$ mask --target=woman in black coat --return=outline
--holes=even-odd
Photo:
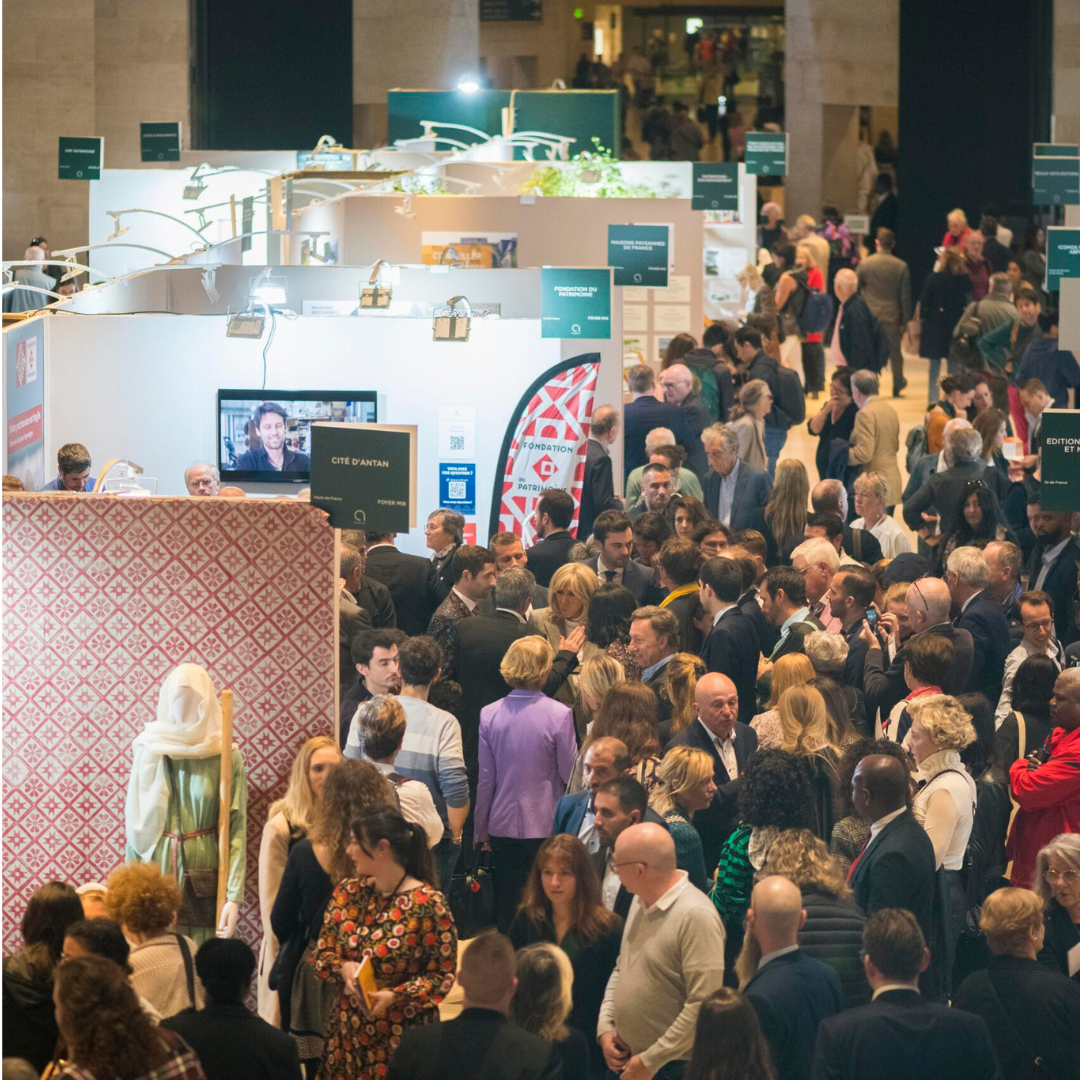
[[[1043,847],[1037,857],[1034,887],[1045,903],[1045,939],[1038,957],[1040,962],[1068,976],[1070,969],[1070,956],[1080,945],[1080,834],[1066,833],[1056,837]],[[1080,968],[1071,975],[1074,982],[1080,982]]]
[[[870,988],[865,976],[861,955],[864,912],[853,900],[839,865],[829,854],[827,846],[807,828],[782,831],[770,848],[761,871],[762,875],[783,875],[800,887],[806,920],[798,935],[798,945],[806,955],[827,964],[835,970],[840,980],[846,1009],[864,1004],[870,1000]]]
[[[931,403],[936,395],[942,359],[948,357],[953,338],[953,332],[961,317],[968,300],[971,286],[963,256],[955,248],[947,248],[926,280],[916,308],[915,321],[921,321],[920,354],[929,360],[929,390]]]
[[[853,431],[857,410],[851,394],[851,373],[849,369],[842,368],[835,371],[831,379],[829,398],[816,415],[808,420],[808,430],[820,440],[814,457],[820,480],[827,478],[829,458],[834,440],[849,441]]]

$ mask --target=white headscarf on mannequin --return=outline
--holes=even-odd
[[[164,830],[170,802],[169,774],[164,758],[202,758],[221,755],[221,710],[214,686],[206,670],[198,664],[185,663],[172,670],[161,687],[156,720],[149,723],[133,742],[134,756],[125,809],[127,842],[142,860],[149,860]]]

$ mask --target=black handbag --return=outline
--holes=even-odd
[[[494,889],[491,871],[492,853],[478,845],[474,848],[472,860],[463,873],[452,878],[449,893],[449,902],[459,938],[463,940],[471,938],[495,925]]]
[[[217,895],[218,871],[213,869],[187,869],[185,844],[175,771],[172,759],[166,756],[165,760],[169,771],[170,799],[176,811],[177,827],[177,861],[180,873],[179,885],[180,891],[180,902],[177,918],[178,924],[205,929],[217,929]]]

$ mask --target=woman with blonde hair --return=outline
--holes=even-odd
[[[783,550],[790,540],[803,537],[808,512],[809,492],[809,483],[807,471],[801,460],[790,458],[777,462],[773,489],[764,511],[766,521],[774,537],[778,549]]]
[[[578,697],[573,709],[576,730],[581,744],[566,790],[566,794],[573,794],[584,790],[583,770],[585,746],[588,742],[597,715],[604,699],[611,688],[626,681],[626,673],[622,664],[609,654],[594,657],[581,665],[578,677]]]
[[[854,480],[854,499],[856,512],[859,516],[851,524],[852,529],[868,530],[879,542],[884,559],[890,560],[900,554],[911,550],[910,543],[902,527],[887,512],[888,483],[875,472],[864,472]]]
[[[809,658],[803,652],[785,654],[776,661],[771,671],[770,694],[763,711],[752,718],[750,726],[758,733],[758,749],[783,746],[784,738],[777,706],[784,692],[793,687],[808,685],[815,676],[815,670]]]
[[[759,471],[767,471],[768,462],[764,440],[764,420],[773,407],[773,396],[767,383],[760,379],[754,379],[746,383],[739,392],[738,405],[734,407],[729,418],[731,427],[738,439],[740,461]]]
[[[745,308],[746,314],[756,314],[775,317],[776,313],[774,293],[765,282],[757,266],[748,262],[736,275],[736,279],[746,293]]]
[[[782,694],[777,705],[782,733],[781,748],[795,756],[803,767],[814,794],[815,833],[823,840],[830,837],[836,820],[837,770],[841,750],[831,742],[828,714],[823,696],[814,686],[792,686]]]
[[[555,653],[559,650],[560,643],[579,627],[587,625],[591,598],[600,585],[596,572],[584,563],[572,562],[559,567],[552,576],[548,591],[549,607],[533,610],[528,620],[548,641]],[[578,675],[571,675],[555,695],[556,699],[572,706],[577,690]],[[587,639],[579,655],[580,663],[602,654],[604,650]]]
[[[666,665],[666,679],[661,691],[671,704],[671,719],[660,724],[661,739],[665,744],[696,720],[695,696],[697,682],[706,672],[705,664],[698,655],[683,652],[675,655]]]
[[[783,273],[777,283],[775,294],[775,302],[784,333],[800,341],[799,367],[805,391],[816,400],[824,387],[825,362],[822,331],[803,333],[798,321],[811,292],[825,292],[825,267],[818,266],[813,244],[803,241],[795,246],[795,265]]]
[[[708,752],[693,747],[677,746],[670,749],[662,760],[656,774],[658,783],[650,795],[650,806],[666,822],[675,846],[678,866],[687,868],[689,881],[703,892],[709,892],[700,835],[691,822],[695,812],[709,808],[717,791],[713,776],[712,758]]]
[[[800,888],[806,919],[799,932],[798,943],[803,953],[832,966],[840,979],[846,1009],[869,1001],[870,991],[861,960],[862,934],[865,915],[854,901],[841,864],[830,855],[826,844],[807,829],[791,829],[780,833],[769,848],[760,874],[785,876]]]
[[[263,831],[258,860],[260,917],[263,933],[258,955],[257,980],[258,1014],[268,1022],[279,1027],[281,1018],[278,994],[269,988],[269,973],[278,954],[279,944],[272,930],[270,916],[291,848],[307,834],[313,822],[315,806],[329,772],[343,759],[337,740],[329,736],[315,736],[304,742],[293,762],[285,794],[271,805]]]
[[[512,689],[509,695],[483,708],[480,714],[478,752],[479,769],[474,820],[474,836],[477,843],[489,842],[494,854],[493,878],[496,921],[500,932],[505,933],[512,920],[536,853],[549,835],[559,799],[564,793],[576,759],[577,745],[572,713],[567,706],[546,696],[542,690],[551,669],[555,652],[545,639],[532,634],[512,642],[499,668],[503,678]],[[609,690],[609,696],[624,684]]]

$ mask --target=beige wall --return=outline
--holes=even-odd
[[[105,136],[104,163],[108,168],[139,164],[139,122],[180,120],[184,125],[185,145],[189,138],[188,53],[188,0],[7,0],[3,6],[3,258],[19,258],[33,235],[44,234],[55,250],[87,242],[88,182],[58,180],[58,138],[62,136]]]
[[[1054,47],[1053,110],[1055,118],[1054,142],[1080,143],[1080,0],[1054,0]]]
[[[564,79],[569,86],[575,65],[582,52],[591,52],[593,46],[581,37],[582,22],[573,18],[574,7],[583,7],[587,19],[591,18],[593,5],[582,0],[544,0],[541,22],[479,22],[479,52],[486,62],[488,74],[495,89],[548,89],[556,78]]]

